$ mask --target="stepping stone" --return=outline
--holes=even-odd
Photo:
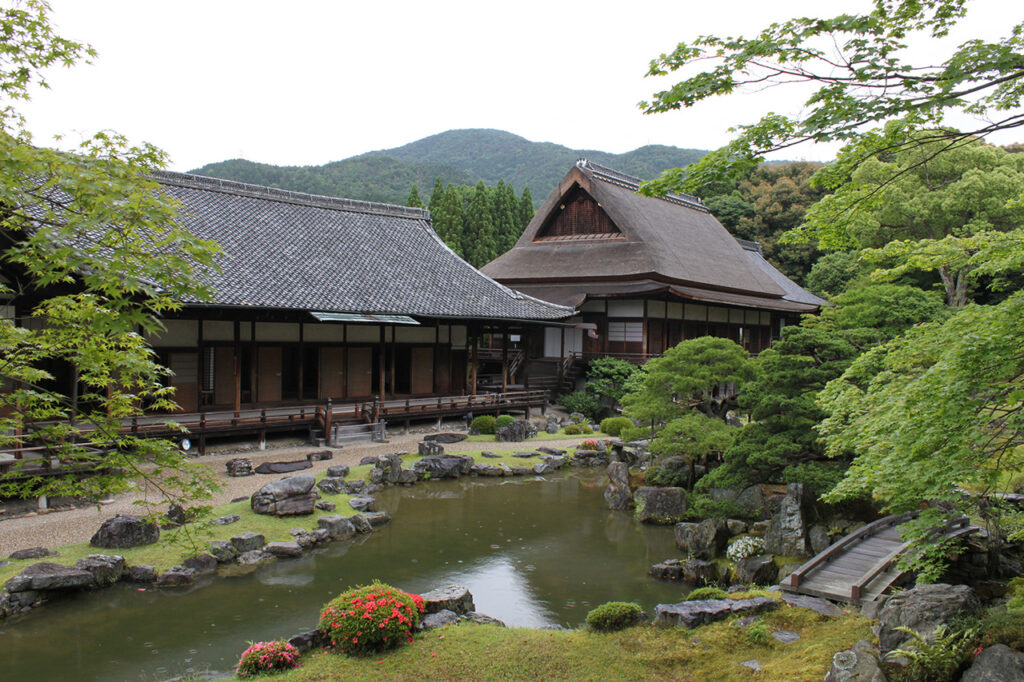
[[[755,659],[749,659],[751,660],[744,661],[738,664],[749,669],[755,672],[761,672],[761,664]]]
[[[839,617],[843,615],[843,611],[832,602],[819,598],[810,596],[783,592],[781,597],[784,602],[790,605],[811,610],[823,615],[831,617]]]
[[[792,643],[799,640],[800,638],[799,634],[793,631],[781,630],[776,630],[772,632],[772,636],[778,641],[785,644]]]

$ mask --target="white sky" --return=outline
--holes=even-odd
[[[90,43],[100,52],[94,63],[49,73],[51,90],[39,92],[22,109],[39,144],[51,144],[52,135],[62,132],[70,143],[98,130],[113,129],[135,141],[148,141],[169,152],[173,170],[186,170],[212,162],[238,157],[281,165],[321,164],[373,150],[394,147],[453,128],[494,128],[570,147],[621,153],[649,143],[711,150],[727,142],[729,126],[753,122],[764,112],[796,113],[804,99],[786,87],[722,98],[682,111],[644,117],[635,104],[675,81],[643,77],[650,59],[699,34],[751,35],[768,23],[799,15],[826,16],[853,10],[865,0],[672,2],[634,1],[409,2],[326,0],[51,0],[54,21],[63,36]],[[1007,0],[978,0],[955,37],[998,37],[1021,18],[1007,16]],[[784,158],[829,159],[835,147],[804,147],[788,150]],[[1024,136],[992,139],[1005,144]]]

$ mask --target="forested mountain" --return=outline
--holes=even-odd
[[[558,144],[533,142],[507,132],[487,129],[448,130],[394,149],[376,151],[319,166],[277,166],[238,159],[209,164],[190,172],[203,175],[312,193],[400,204],[405,202],[413,183],[422,188],[432,187],[437,176],[446,184],[474,186],[480,181],[492,186],[503,179],[518,193],[529,186],[537,207],[575,161],[582,157],[643,178],[650,178],[666,169],[684,166],[701,157],[706,152],[652,144],[620,155],[592,150],[574,150]]]

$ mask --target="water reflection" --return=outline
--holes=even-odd
[[[76,597],[0,624],[0,677],[5,680],[64,680],[72,668],[79,680],[156,680],[202,670],[230,671],[249,640],[276,639],[315,627],[320,606],[347,587],[379,579],[417,593],[451,582],[470,588],[478,610],[514,626],[579,625],[592,606],[611,600],[636,601],[649,610],[657,602],[679,600],[683,586],[655,581],[645,574],[650,564],[677,555],[670,528],[642,527],[626,514],[609,512],[603,503],[601,474],[587,477],[552,477],[548,480],[461,480],[379,492],[379,506],[391,511],[395,522],[372,535],[318,549],[299,560],[284,561],[182,590],[141,592],[125,585]]]

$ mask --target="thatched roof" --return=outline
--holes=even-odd
[[[765,261],[759,252],[746,249],[719,223],[698,198],[682,195],[654,198],[636,194],[640,180],[583,160],[573,166],[541,207],[513,249],[481,268],[484,273],[503,283],[540,298],[566,305],[579,305],[586,296],[607,296],[665,292],[682,298],[785,311],[809,311],[824,302],[795,284]],[[561,234],[551,228],[568,201],[579,200],[581,191],[593,205],[588,210],[600,224],[592,233]]]

